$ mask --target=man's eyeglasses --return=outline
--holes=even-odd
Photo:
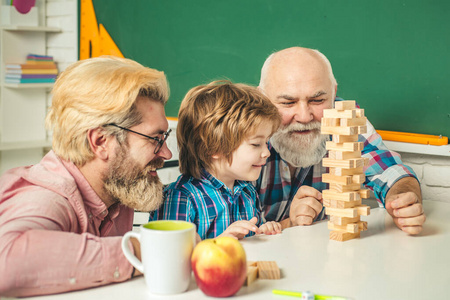
[[[157,144],[154,151],[154,154],[157,154],[160,150],[167,139],[169,135],[172,130],[170,129],[166,132],[163,133],[163,138],[153,137],[140,133],[124,127],[118,125],[113,123],[108,123],[110,124],[106,124],[103,126],[113,126],[129,132],[131,132],[147,138],[152,140],[157,141]]]

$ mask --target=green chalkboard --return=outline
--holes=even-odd
[[[224,1],[203,0],[93,0],[98,23],[102,23],[125,56],[166,73],[171,87],[171,96],[166,111],[168,116],[177,116],[179,104],[187,91],[193,86],[224,78],[254,85],[258,85],[260,69],[265,59],[271,52],[292,46],[302,46],[319,49],[330,59],[338,82],[338,95],[346,99],[358,101],[373,124],[378,129],[450,136],[450,97],[448,92],[450,67],[450,2],[446,0],[380,0],[376,1],[344,0],[235,0]]]

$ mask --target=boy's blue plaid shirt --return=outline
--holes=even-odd
[[[160,209],[150,214],[150,221],[159,219],[174,220],[182,220],[194,223],[197,227],[197,231],[202,239],[209,238],[213,238],[224,232],[228,226],[237,221],[244,220],[249,220],[254,217],[258,218],[257,226],[261,226],[260,207],[255,189],[250,182],[236,180],[233,191],[212,175],[204,170],[200,179],[196,179],[191,176],[185,175],[179,176],[177,180],[166,187],[164,191],[165,202]],[[251,232],[247,236],[255,234]]]

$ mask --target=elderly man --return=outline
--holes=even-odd
[[[172,155],[165,142],[168,136],[168,123],[165,117],[164,106],[168,98],[168,87],[164,73],[143,66],[131,60],[108,57],[100,57],[77,62],[67,68],[61,75],[54,86],[52,104],[46,120],[47,128],[53,131],[53,149],[37,165],[9,170],[0,179],[0,296],[25,296],[56,293],[102,285],[126,280],[132,277],[133,268],[122,254],[121,245],[121,236],[132,229],[134,209],[148,211],[156,209],[162,203],[162,185],[155,171]],[[129,245],[139,257],[139,243],[135,240]]]
[[[293,47],[274,53],[268,57],[262,68],[259,87],[277,107],[282,117],[282,127],[270,140],[271,154],[256,183],[266,220],[280,221],[284,228],[297,225],[308,225],[325,217],[323,208],[321,191],[326,188],[320,177],[325,171],[321,161],[326,153],[325,142],[328,137],[320,134],[320,123],[324,109],[332,108],[336,99],[337,85],[329,60],[320,51],[299,47]],[[379,201],[384,205],[398,227],[409,234],[417,234],[421,232],[425,217],[423,210],[419,183],[413,171],[402,163],[399,155],[387,149],[371,124],[367,121],[368,133],[359,136],[359,141],[364,143],[363,156],[369,158],[369,166],[365,169],[366,178],[365,185],[372,190]]]

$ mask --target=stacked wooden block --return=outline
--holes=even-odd
[[[361,151],[364,146],[362,142],[358,142],[358,135],[367,132],[366,119],[364,116],[364,110],[356,108],[355,101],[335,101],[335,109],[325,109],[322,120],[321,127],[322,134],[327,134],[332,135],[332,140],[326,143],[326,148],[328,151],[328,158],[323,158],[323,166],[329,167],[329,173],[323,174],[322,179],[323,182],[329,183],[329,189],[323,190],[322,195],[325,208],[325,213],[330,216],[328,227],[331,230],[330,235],[330,240],[344,241],[355,238],[360,237],[360,232],[367,229],[367,223],[360,220],[360,215],[367,216],[370,212],[370,207],[362,204],[360,199],[369,197],[371,192],[367,189],[361,189],[361,185],[365,180],[365,175],[363,169],[368,163],[368,158],[361,158]]]

